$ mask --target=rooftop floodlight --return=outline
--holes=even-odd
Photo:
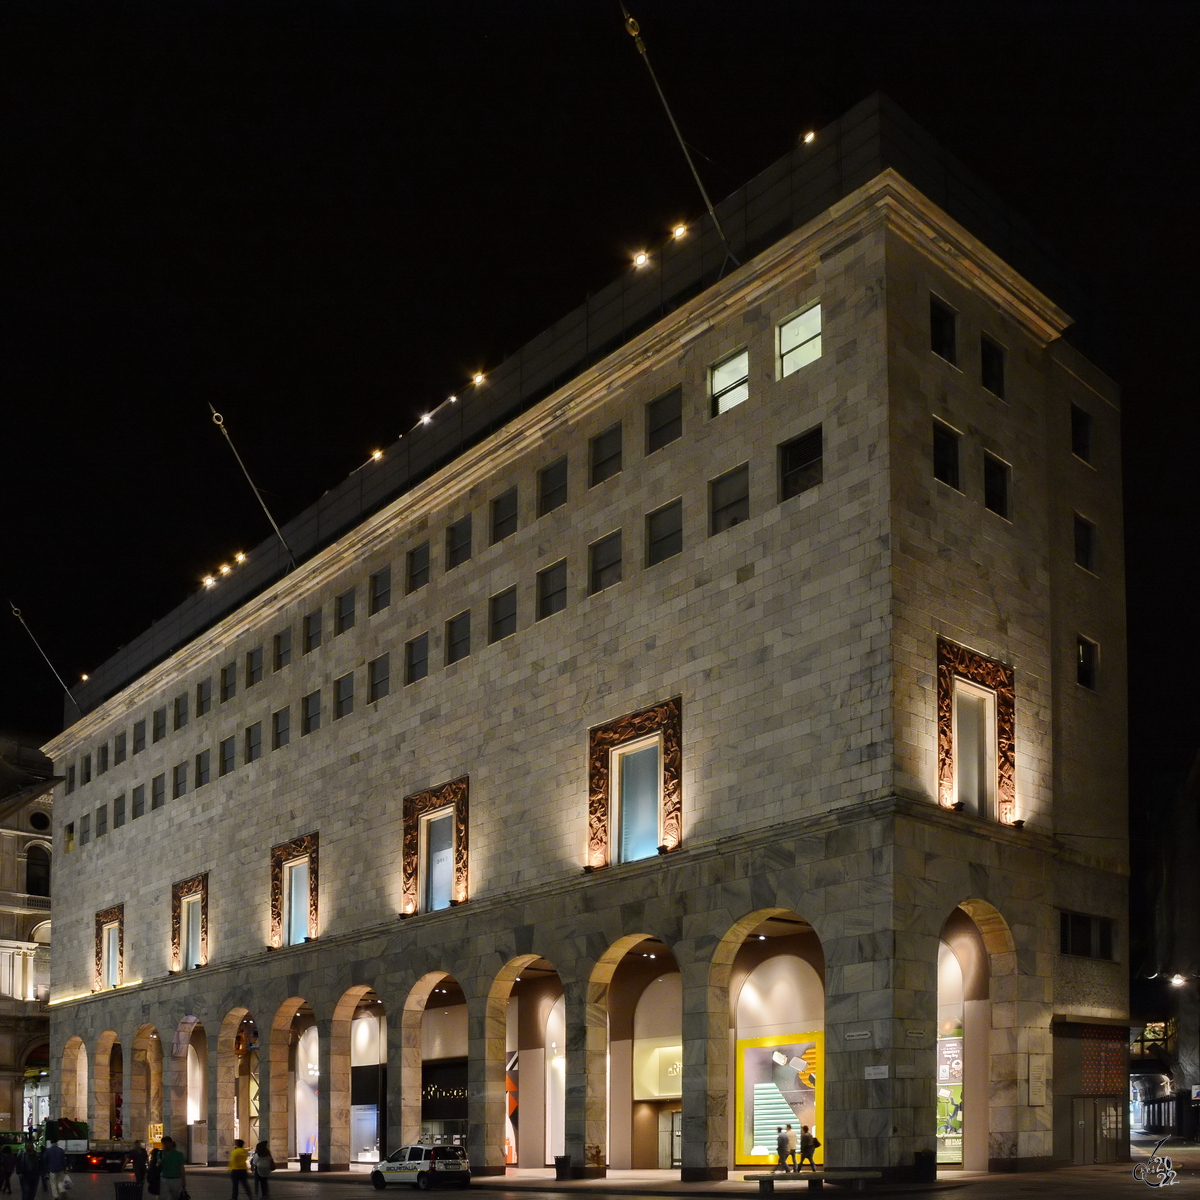
[[[810,130],[804,134],[802,139],[804,144],[811,144],[815,139],[815,132]]]
[[[203,584],[206,588],[210,588],[215,585],[216,581],[214,577],[209,574],[202,579]]]
[[[371,455],[371,459],[376,462],[382,459],[383,455],[382,450],[376,450],[372,451]]]
[[[241,564],[245,562],[246,558],[246,554],[240,551],[235,553],[234,557],[236,563]]]
[[[421,416],[420,420],[422,425],[427,425],[431,423],[432,419],[431,415],[428,413],[426,413]]]
[[[644,251],[639,251],[634,255],[633,260],[634,266],[640,268],[647,264],[649,257],[648,253]]]
[[[1171,980],[1171,984],[1176,987],[1182,987],[1186,981],[1183,976],[1179,974],[1175,974]]]
[[[452,394],[448,398],[449,403],[455,403],[457,400],[457,396]]]
[[[483,383],[485,377],[482,372],[477,372],[473,377],[472,382],[477,386]]]
[[[672,236],[677,240],[685,236],[688,231],[686,224],[680,223],[675,225],[672,231]]]
[[[226,575],[231,572],[231,567],[227,564],[221,564],[219,571],[221,575]]]

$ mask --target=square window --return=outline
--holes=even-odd
[[[236,761],[236,744],[234,736],[230,736],[219,743],[218,750],[218,770],[219,776],[225,776],[229,774],[235,769]]]
[[[295,945],[304,943],[309,938],[309,861],[307,857],[284,864],[284,892],[285,906],[284,921],[285,945]]]
[[[154,711],[152,715],[152,741],[156,743],[164,739],[167,733],[167,728],[168,724],[166,706]]]
[[[375,702],[389,695],[390,689],[390,655],[386,653],[368,662],[368,693],[370,702]]]
[[[175,699],[173,707],[173,727],[176,732],[186,727],[189,717],[189,712],[188,697],[186,693]]]
[[[136,819],[142,816],[145,811],[145,790],[143,785],[138,785],[133,788],[131,794],[131,818]]]
[[[82,814],[79,819],[79,841],[81,847],[89,843],[91,839],[91,818],[90,814]]]
[[[516,487],[512,487],[491,502],[491,544],[498,543],[517,531],[518,525],[518,492]]]
[[[432,813],[422,819],[421,834],[422,847],[423,911],[436,911],[449,907],[453,896],[454,856],[454,811],[450,809]]]
[[[1005,350],[997,343],[984,334],[980,342],[981,382],[984,388],[1000,399],[1005,399]]]
[[[682,429],[682,386],[676,386],[666,393],[650,401],[646,406],[646,455],[651,454],[681,437]]]
[[[428,583],[430,575],[430,552],[428,540],[407,553],[406,560],[406,594],[410,594]]]
[[[1110,960],[1114,959],[1114,922],[1109,918],[1064,911],[1060,913],[1060,954]]]
[[[1096,560],[1096,531],[1094,525],[1078,514],[1074,514],[1074,555],[1075,563],[1086,570],[1094,572]]]
[[[150,808],[153,810],[159,809],[165,805],[166,795],[166,785],[165,774],[160,774],[152,779],[151,784]]]
[[[994,817],[997,770],[996,745],[996,715],[995,692],[956,678],[953,697],[955,793],[955,806],[974,816],[986,819]]]
[[[589,486],[595,486],[618,474],[622,469],[622,428],[619,421],[589,441]]]
[[[1097,684],[1098,658],[1098,643],[1078,635],[1077,640],[1077,682],[1082,686],[1091,690],[1096,690]]]
[[[568,457],[564,456],[538,472],[538,516],[543,516],[565,504],[567,500],[568,479],[567,475]]]
[[[990,511],[1006,519],[1010,518],[1010,469],[1007,464],[985,452],[984,459],[984,497],[985,507]]]
[[[779,446],[780,502],[784,501],[818,486],[823,481],[823,427],[819,425],[805,433]]]
[[[448,621],[446,627],[446,661],[447,665],[457,662],[470,654],[470,612],[467,611]]]
[[[184,970],[191,970],[201,965],[202,901],[201,894],[193,894],[182,899],[180,907],[181,941],[181,965]]]
[[[173,768],[172,777],[172,798],[178,798],[186,794],[187,790],[188,763],[182,763],[177,765]]]
[[[101,775],[107,772],[109,765],[109,748],[106,742],[97,749],[97,774]]]
[[[101,976],[103,989],[111,989],[120,986],[120,948],[121,938],[119,921],[103,925],[101,932]]]
[[[113,825],[114,829],[122,827],[126,822],[126,799],[124,793],[114,798],[113,805]]]
[[[319,609],[303,618],[303,653],[307,654],[320,647],[323,635],[323,612]]]
[[[537,619],[540,620],[566,608],[567,595],[567,564],[565,558],[543,570],[537,574]]]
[[[316,691],[303,697],[302,702],[302,718],[301,735],[305,736],[320,728],[321,718],[321,707],[320,692]]]
[[[114,765],[118,765],[126,761],[127,753],[127,736],[125,732],[120,732],[115,735],[113,747],[113,761]]]
[[[683,545],[682,536],[682,500],[676,500],[646,516],[646,562],[649,567],[681,553]]]
[[[263,750],[262,741],[262,722],[255,722],[247,727],[244,732],[244,759],[245,763],[251,763],[261,758]]]
[[[195,787],[198,788],[207,785],[211,777],[211,752],[207,749],[198,753],[195,758]]]
[[[784,378],[821,357],[822,347],[821,306],[817,304],[779,325],[778,332],[779,367],[780,378]]]
[[[710,368],[710,382],[711,412],[714,417],[723,413],[744,402],[748,397],[748,351],[741,350]]]
[[[428,634],[424,633],[418,637],[407,642],[405,648],[405,685],[410,684],[426,677],[428,673]]]
[[[133,727],[133,747],[132,752],[136,754],[142,751],[146,748],[146,723],[144,719],[136,722]]]
[[[354,677],[352,672],[337,678],[334,682],[333,718],[337,720],[349,715],[353,712],[354,704]]]
[[[930,295],[930,345],[933,352],[952,365],[957,365],[956,330],[957,313],[937,297]]]
[[[290,664],[292,657],[292,632],[290,627],[274,635],[273,641],[273,670],[278,671]]]
[[[1090,414],[1072,402],[1070,411],[1071,423],[1071,448],[1074,456],[1085,462],[1091,462],[1092,420]]]
[[[369,615],[373,615],[389,607],[391,586],[390,577],[390,567],[385,567],[370,575],[368,590],[369,597],[368,602]]]
[[[446,528],[446,570],[448,571],[470,559],[472,555],[472,517],[468,515]]]
[[[91,754],[86,754],[82,756],[80,768],[80,780],[81,784],[86,784],[90,782],[92,777]],[[165,709],[164,711],[164,721],[165,719]]]
[[[221,668],[220,674],[219,697],[221,703],[225,703],[235,697],[237,689],[237,673],[236,664],[232,662]]]
[[[610,770],[610,820],[616,827],[610,834],[618,862],[633,862],[656,856],[662,839],[660,825],[662,774],[662,754],[661,737],[650,738],[613,749]]]
[[[515,587],[511,587],[492,597],[489,602],[489,643],[494,643],[515,633],[517,626],[517,595]]]
[[[336,637],[354,627],[356,619],[355,591],[352,589],[337,596],[334,603],[335,621],[334,631]]]
[[[97,839],[106,834],[108,829],[108,816],[107,805],[102,805],[96,810],[95,817],[95,835]]]
[[[936,420],[933,425],[933,463],[935,479],[940,481],[957,490],[960,486],[959,463],[959,435]]]
[[[743,464],[710,483],[709,488],[710,510],[710,536],[745,522],[749,516],[749,473],[747,464]]]
[[[212,681],[210,677],[198,683],[196,689],[196,701],[195,710],[198,717],[206,714],[210,711],[212,704]]]
[[[272,717],[272,746],[274,750],[290,744],[290,705],[275,712]]]
[[[245,678],[247,688],[253,686],[262,680],[264,672],[264,654],[262,646],[258,646],[246,653]]]
[[[621,581],[622,575],[622,552],[621,531],[617,531],[589,546],[589,594],[594,594]]]

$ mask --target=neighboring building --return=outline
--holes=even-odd
[[[52,812],[53,775],[51,763],[39,750],[35,739],[0,733],[0,1130],[14,1131],[46,1117],[49,1104],[49,1022],[46,1006],[50,983],[49,957]]]
[[[60,879],[52,1003],[53,1103],[104,1132],[141,1136],[161,1120],[201,1161],[224,1162],[232,1137],[270,1138],[278,1155],[312,1152],[326,1169],[423,1137],[465,1140],[477,1172],[570,1154],[577,1172],[674,1165],[690,1180],[771,1161],[776,1123],[815,1123],[826,1163],[913,1174],[925,1154],[999,1171],[1127,1154],[1127,868],[1124,627],[1119,415],[1116,387],[1064,340],[1066,283],[1013,214],[886,100],[861,105],[721,205],[742,266],[730,270],[713,235],[692,230],[543,335],[285,530],[302,564],[287,575],[270,543],[102,666],[75,694],[85,713],[46,748],[65,780],[55,812]]]

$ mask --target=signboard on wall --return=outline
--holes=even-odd
[[[737,1040],[736,1045],[736,1158],[739,1163],[774,1163],[776,1159],[776,1128],[790,1124],[798,1135],[801,1125],[808,1125],[823,1142],[824,1035],[820,1030],[789,1035]],[[815,1162],[823,1162],[822,1150],[817,1148]]]
[[[960,1163],[962,1159],[963,1111],[963,1037],[940,1037],[937,1042],[936,1061],[937,1104],[936,1115],[937,1158],[938,1163]]]

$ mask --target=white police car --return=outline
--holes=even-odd
[[[433,1186],[454,1185],[465,1187],[470,1183],[471,1175],[470,1165],[464,1147],[448,1145],[413,1145],[401,1147],[374,1168],[370,1178],[374,1187],[381,1190],[391,1183],[405,1183],[418,1188],[427,1189]]]

